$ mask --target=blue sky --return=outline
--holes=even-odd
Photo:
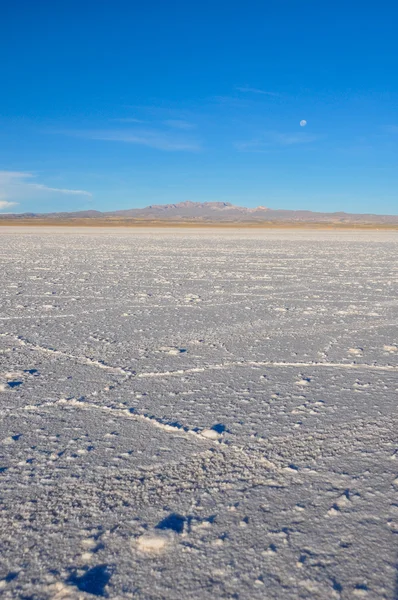
[[[0,28],[0,210],[7,212],[79,210],[86,209],[110,210],[181,201],[227,201],[246,206],[264,205],[275,208],[398,214],[398,43],[396,33],[398,6],[392,0],[378,2],[294,0],[199,1],[165,0],[78,0],[14,0],[3,7]]]

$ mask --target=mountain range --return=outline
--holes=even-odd
[[[132,222],[159,221],[185,223],[262,223],[276,223],[280,222],[293,223],[367,224],[389,224],[398,225],[398,215],[354,214],[342,212],[315,212],[304,210],[293,210],[273,209],[262,206],[251,208],[236,206],[228,202],[198,202],[187,201],[174,204],[164,204],[152,205],[142,208],[102,212],[94,210],[89,210],[73,212],[0,214],[0,221],[15,220],[51,221],[56,220],[103,220]]]

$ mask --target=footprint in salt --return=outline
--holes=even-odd
[[[205,429],[201,431],[200,435],[208,439],[215,440],[219,440],[223,434],[226,430],[226,429],[225,425],[221,424],[215,424],[209,429]]]
[[[169,536],[160,534],[146,534],[138,538],[137,542],[137,546],[138,550],[144,553],[157,554],[163,551],[170,544],[170,540]]]
[[[398,352],[398,346],[396,345],[384,345],[383,348],[384,351],[391,354]]]
[[[182,354],[187,352],[186,348],[179,347],[173,346],[162,346],[164,347],[160,347],[158,351],[166,354],[173,355],[177,355]]]
[[[184,299],[185,302],[188,303],[198,303],[202,301],[202,300],[199,295],[193,294],[187,294]]]
[[[349,354],[355,356],[363,356],[363,349],[361,348],[350,348],[348,351]]]
[[[158,554],[165,550],[171,543],[173,538],[173,534],[181,535],[184,531],[187,520],[187,518],[177,513],[171,513],[159,522],[156,526],[154,532],[144,534],[137,539],[137,547],[140,552],[151,554]]]

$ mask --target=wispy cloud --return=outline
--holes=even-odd
[[[292,134],[278,133],[273,135],[273,140],[280,145],[285,146],[293,145],[298,144],[304,144],[311,143],[317,140],[319,136],[307,134],[301,133],[303,134]]]
[[[117,118],[111,119],[114,121],[124,123],[144,123],[145,121],[141,119],[129,117],[125,118]]]
[[[263,90],[256,88],[255,88],[248,86],[237,86],[234,88],[238,91],[245,93],[250,93],[263,95],[276,97],[280,96],[280,94],[275,92]]]
[[[243,99],[240,97],[234,96],[215,96],[210,99],[211,101],[224,106],[228,106],[235,109],[250,109],[253,104],[253,100]]]
[[[49,192],[54,192],[62,194],[73,195],[80,195],[87,196],[91,197],[93,195],[89,192],[84,190],[79,190],[62,188],[58,188],[50,187],[42,184],[30,183],[28,185],[33,188]]]
[[[274,132],[266,132],[259,138],[241,142],[236,142],[234,145],[237,150],[242,151],[251,152],[249,151],[255,152],[268,149],[272,147],[278,146],[282,147],[291,146],[299,144],[306,144],[314,142],[318,140],[318,136],[304,133],[297,134],[293,134]]]
[[[100,129],[102,130],[79,130],[58,132],[63,134],[95,140],[119,142],[141,145],[160,150],[169,151],[197,151],[201,149],[200,144],[194,140],[175,135],[170,135],[162,131],[156,130],[123,129],[113,130]]]
[[[185,130],[190,130],[195,128],[194,124],[184,120],[176,119],[168,119],[170,120],[165,120],[164,123],[166,126],[178,129]]]
[[[2,211],[6,209],[10,208],[17,205],[18,204],[17,202],[13,202],[5,201],[0,200],[0,211]]]
[[[32,174],[28,172],[10,171],[0,171],[0,186],[6,184],[17,181],[19,181],[33,177],[33,174]]]
[[[0,195],[1,199],[0,206],[0,210],[14,206],[19,203],[14,200],[25,200],[36,199],[44,194],[61,194],[74,196],[78,195],[92,197],[91,193],[85,190],[50,187],[44,184],[38,183],[31,181],[36,176],[30,172],[10,171],[0,171]]]

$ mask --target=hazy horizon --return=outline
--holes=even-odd
[[[176,216],[184,223],[184,218],[187,223],[201,215],[210,223],[239,223],[239,220],[225,218],[225,211],[230,215],[241,215],[241,222],[250,221],[252,214],[264,216],[264,223],[272,216],[275,223],[289,222],[289,218],[301,216],[301,213],[308,213],[309,223],[311,222],[311,216],[315,215],[326,216],[343,215],[347,217],[377,217],[392,218],[391,224],[396,220],[397,215],[380,213],[351,213],[343,211],[309,211],[304,209],[290,210],[279,208],[260,206],[250,208],[227,202],[222,203],[209,201],[201,202],[187,201],[176,203],[165,203],[148,205],[141,208],[120,209],[116,208],[112,211],[100,211],[94,207],[79,211],[45,212],[0,212],[0,217],[21,216],[30,215],[47,217],[53,215],[59,215],[62,219],[64,214],[83,219],[86,213],[97,213],[99,217],[118,216],[122,219],[127,218],[133,218],[160,219],[165,218],[169,220]],[[257,219],[252,222],[262,223]],[[308,221],[302,220],[303,225]],[[152,210],[153,216],[150,216]]]

